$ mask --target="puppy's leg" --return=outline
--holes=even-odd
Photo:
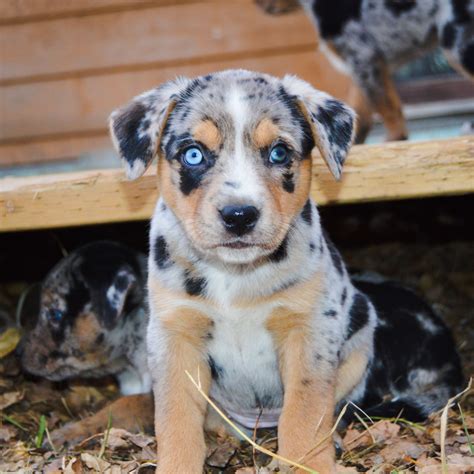
[[[357,144],[361,144],[365,142],[367,136],[372,128],[373,120],[372,116],[373,112],[368,100],[361,89],[354,82],[350,88],[347,103],[357,111],[357,119],[355,143]]]
[[[375,68],[376,78],[377,84],[373,84],[367,90],[370,99],[374,108],[381,116],[387,131],[386,139],[389,141],[396,140],[405,140],[408,136],[405,120],[403,115],[402,106],[398,93],[396,89],[388,67],[385,63],[380,62]]]
[[[440,43],[447,58],[451,65],[460,72],[472,80],[474,80],[474,21],[458,23],[454,21],[447,21],[440,29]]]
[[[211,323],[208,318],[191,309],[182,309],[160,316],[160,325],[165,337],[159,340],[163,347],[159,350],[161,355],[157,360],[150,345],[154,324],[149,324],[148,345],[151,354],[150,368],[154,376],[155,410],[155,430],[158,448],[158,465],[157,472],[169,474],[180,473],[198,474],[202,472],[206,450],[203,428],[207,403],[188,377],[186,371],[190,373],[195,380],[200,382],[202,390],[207,394],[211,384],[211,373],[204,351],[204,342],[209,334]]]
[[[125,429],[132,432],[137,432],[141,430],[151,430],[153,427],[152,419],[153,415],[153,398],[151,394],[139,394],[119,398],[105,407],[95,414],[78,422],[69,423],[51,433],[51,439],[55,449],[59,449],[65,445],[73,445],[95,434],[105,431],[110,422],[112,427]]]
[[[276,342],[279,352],[281,376],[284,388],[284,400],[282,412],[279,421],[278,432],[279,454],[291,460],[313,468],[322,474],[335,472],[335,456],[332,438],[329,434],[333,424],[333,415],[335,407],[335,374],[329,363],[323,360],[315,361],[314,344],[311,338],[308,317],[304,315],[290,315],[280,311],[271,318],[268,326]]]
[[[355,34],[341,37],[337,43],[327,42],[328,49],[343,59],[347,63],[355,81],[366,97],[372,109],[379,113],[387,130],[387,140],[402,140],[407,138],[407,131],[400,100],[389,71],[388,66],[385,61],[377,52],[376,45],[369,41],[366,37]]]

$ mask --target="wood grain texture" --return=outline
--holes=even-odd
[[[161,83],[174,78],[178,75],[193,76],[230,68],[242,68],[258,70],[282,77],[289,71],[311,82],[314,86],[333,94],[342,99],[346,98],[349,87],[349,79],[336,71],[322,53],[316,51],[315,46],[310,46],[305,49],[297,48],[286,52],[279,49],[260,55],[225,59],[175,67],[156,68],[111,74],[93,76],[30,84],[22,84],[6,87],[0,92],[4,109],[9,111],[8,116],[1,120],[0,138],[6,146],[5,141],[37,139],[45,135],[55,135],[76,133],[88,130],[105,130],[108,116],[113,109],[129,101],[134,96]],[[0,142],[0,164],[2,154]]]
[[[33,82],[117,71],[147,63],[169,63],[173,66],[188,61],[215,55],[225,58],[227,54],[248,51],[260,51],[315,43],[316,37],[314,29],[302,11],[278,17],[266,15],[250,0],[239,0],[227,1],[215,0],[144,9],[130,10],[97,15],[56,19],[55,20],[3,26],[0,31],[0,49],[2,53],[2,67],[0,71],[0,84],[11,85],[22,81]]]
[[[0,3],[0,25],[15,24],[21,23],[42,21],[71,16],[82,16],[94,14],[129,9],[133,9],[182,3],[195,3],[200,0],[2,0]]]
[[[311,193],[319,205],[336,204],[470,193],[474,191],[474,135],[448,140],[412,143],[408,142],[396,142],[380,145],[360,145],[353,148],[344,168],[343,179],[338,184],[334,181],[319,157],[314,157],[314,176]],[[121,169],[26,178],[8,178],[0,181],[0,231],[9,231],[50,228],[149,219],[152,213],[158,194],[154,168],[143,177],[133,182],[127,182]]]

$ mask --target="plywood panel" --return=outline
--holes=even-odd
[[[336,184],[318,156],[314,158],[313,179],[311,194],[320,205],[330,204],[470,193],[474,191],[474,135],[450,140],[413,143],[407,142],[394,142],[382,145],[356,145],[351,152],[345,167],[342,181]],[[144,177],[132,182],[125,181],[121,170],[104,171],[26,178],[11,178],[0,181],[0,231],[23,230],[147,219],[151,216],[158,193],[155,172],[151,169]]]
[[[164,68],[79,78],[73,78],[60,81],[45,82],[4,87],[1,93],[3,110],[8,110],[8,114],[3,117],[0,129],[0,140],[7,140],[37,137],[41,135],[75,133],[90,129],[94,130],[105,129],[106,119],[113,109],[129,100],[135,95],[173,78],[177,75],[186,75],[193,76],[223,69],[240,67],[257,70],[281,76],[290,71],[311,82],[316,86],[341,98],[346,98],[349,85],[349,79],[336,72],[321,53],[317,53],[311,46],[302,51],[297,50],[281,54],[276,50],[276,54],[190,65],[172,68]]]
[[[2,0],[0,3],[0,25],[38,21],[42,21],[54,18],[69,16],[79,16],[126,9],[134,9],[152,6],[163,5],[168,5],[182,3],[195,3],[200,0]]]
[[[0,79],[4,85],[20,80],[33,82],[61,77],[70,77],[122,70],[141,64],[158,63],[167,63],[172,66],[196,59],[215,56],[224,59],[227,54],[307,45],[315,43],[315,32],[309,21],[302,12],[277,17],[263,14],[252,0],[240,0],[226,1],[218,0],[204,2],[113,13],[5,26],[0,29],[0,50],[2,54],[2,67],[0,71]]]

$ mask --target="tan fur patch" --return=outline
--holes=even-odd
[[[344,398],[360,381],[367,367],[368,361],[367,353],[361,350],[352,352],[349,356],[341,365],[338,370],[336,389],[336,402],[338,402]]]
[[[211,150],[216,151],[218,150],[222,142],[222,138],[220,133],[216,125],[210,120],[204,120],[199,123],[193,128],[192,133],[193,138],[197,141],[202,143]]]
[[[194,386],[186,374],[186,370],[200,383],[203,391],[208,394],[211,383],[211,373],[204,351],[205,338],[213,323],[209,318],[194,308],[182,306],[170,309],[160,318],[166,330],[166,339],[160,342],[166,344],[167,360],[159,386],[159,393],[155,393],[155,430],[158,446],[158,472],[201,472],[206,452],[204,436],[204,423],[207,403]],[[176,449],[177,446],[185,446],[187,449]],[[158,302],[156,297],[151,304]],[[153,289],[150,294],[155,294]],[[155,286],[151,282],[150,287]]]
[[[280,135],[280,131],[276,124],[269,119],[265,117],[258,125],[255,129],[253,136],[253,142],[257,148],[263,148],[271,145]]]
[[[312,339],[309,332],[310,314],[299,314],[280,308],[270,316],[267,325],[274,338],[278,348],[281,375],[285,393],[282,411],[279,421],[278,438],[279,452],[282,456],[300,461],[305,465],[315,469],[321,473],[329,473],[334,471],[334,448],[331,436],[327,436],[332,427],[335,402],[334,397],[334,378],[328,370],[323,373],[317,368],[312,360]]]
[[[74,328],[74,333],[78,340],[81,347],[84,348],[88,347],[89,344],[94,341],[97,335],[101,330],[100,325],[96,318],[94,314],[90,313],[83,313],[77,317]]]

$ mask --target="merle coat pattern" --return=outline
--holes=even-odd
[[[158,156],[158,182],[161,194],[151,221],[148,288],[150,307],[147,348],[155,398],[155,429],[158,445],[158,472],[201,472],[205,456],[204,425],[215,428],[204,400],[189,380],[189,373],[229,416],[245,427],[253,428],[258,417],[260,426],[278,426],[279,452],[284,456],[304,463],[322,472],[334,472],[334,445],[324,440],[330,430],[337,405],[351,400],[369,412],[392,414],[406,409],[407,416],[422,417],[443,405],[463,384],[459,360],[448,331],[427,305],[409,291],[385,282],[352,281],[336,248],[323,233],[315,202],[309,197],[312,159],[322,155],[334,177],[339,178],[352,139],[354,115],[351,109],[294,76],[276,77],[242,70],[230,70],[192,79],[180,78],[145,93],[111,115],[110,124],[112,136],[130,177],[137,178]],[[401,355],[397,337],[409,330],[411,347]],[[420,344],[428,350],[440,344],[442,354],[418,353]]]
[[[363,93],[354,88],[351,92],[351,99],[359,114],[359,124],[356,141],[362,143],[371,127],[373,110],[380,114],[388,133],[386,137],[390,140],[406,139],[407,132],[399,97],[391,77],[393,70],[440,45],[451,65],[469,78],[474,79],[474,0],[298,0],[255,0],[269,13],[281,13],[302,5],[319,32],[321,49],[339,70],[351,75]]]
[[[115,426],[120,423],[123,428],[133,429],[137,423],[135,407],[129,407],[137,402],[151,410],[151,380],[147,365],[145,342],[145,332],[148,319],[147,312],[145,283],[147,275],[145,256],[119,243],[106,241],[99,241],[82,246],[61,260],[49,273],[41,284],[38,314],[35,326],[22,340],[20,349],[22,368],[28,372],[55,381],[81,377],[102,377],[112,374],[118,379],[121,394],[133,397],[112,404]],[[107,426],[110,406],[82,422],[70,424],[52,433],[52,438],[56,445],[75,442],[96,433]],[[123,415],[124,405],[131,416],[126,420]]]

